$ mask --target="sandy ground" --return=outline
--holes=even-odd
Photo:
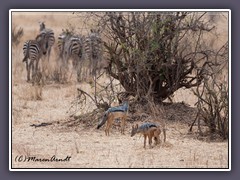
[[[146,149],[143,148],[143,137],[139,135],[130,138],[130,129],[132,125],[130,121],[127,124],[126,135],[122,135],[117,127],[112,129],[109,137],[105,136],[104,127],[97,131],[96,126],[90,127],[86,127],[83,123],[73,127],[69,127],[65,125],[68,117],[66,113],[70,106],[71,101],[74,99],[74,93],[70,94],[77,85],[63,85],[63,87],[50,86],[43,89],[43,100],[37,101],[26,100],[20,96],[14,96],[13,100],[12,137],[12,167],[15,168],[228,168],[228,142],[211,142],[198,140],[196,134],[188,134],[188,128],[187,124],[181,121],[169,121],[167,124],[167,141],[150,149],[148,145]],[[60,159],[64,159],[68,156],[71,157],[69,162],[36,162],[32,161],[24,162],[18,162],[19,156],[28,157],[35,157],[39,159],[50,159],[53,155]],[[29,84],[18,85],[13,87],[13,95],[18,90],[24,90]],[[29,125],[44,123],[53,123],[52,125],[39,127],[33,127]]]

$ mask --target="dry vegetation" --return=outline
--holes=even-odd
[[[69,13],[19,13],[12,13],[12,23],[16,28],[23,27],[24,33],[18,46],[12,48],[12,154],[12,168],[228,168],[228,141],[211,141],[207,138],[199,138],[196,125],[193,128],[193,132],[189,134],[188,130],[196,115],[197,109],[193,106],[196,102],[196,98],[190,90],[181,89],[176,92],[173,101],[180,103],[171,104],[165,107],[166,118],[167,138],[166,143],[157,146],[151,149],[143,149],[143,137],[137,136],[130,138],[130,128],[134,122],[131,113],[128,119],[126,134],[122,136],[118,127],[114,127],[111,131],[109,137],[106,137],[103,128],[96,130],[97,118],[88,123],[83,119],[76,121],[70,116],[73,109],[70,109],[74,100],[78,95],[77,87],[91,94],[94,88],[91,84],[83,82],[77,84],[74,72],[70,77],[69,82],[65,84],[50,83],[45,85],[41,91],[42,95],[39,100],[36,91],[39,89],[26,82],[26,73],[25,64],[21,62],[23,58],[22,46],[23,42],[29,39],[33,39],[36,35],[39,29],[38,21],[44,21],[46,26],[53,29],[56,37],[64,29],[72,26],[77,28],[78,31],[84,34],[87,30],[81,24],[84,20],[80,20]],[[15,158],[20,155],[35,156],[38,158],[49,158],[54,155],[59,158],[71,157],[70,162],[16,162]],[[57,60],[56,49],[54,49],[50,58],[49,73],[53,72]],[[221,35],[219,38],[227,38],[227,29],[226,20],[220,20],[219,23],[226,28],[219,28]],[[89,111],[96,108],[94,104],[89,101],[88,108],[81,111]],[[47,126],[35,127],[30,125],[42,124],[40,123],[51,123]],[[107,81],[105,75],[100,82],[104,83]],[[143,118],[138,120],[138,123],[146,120]]]

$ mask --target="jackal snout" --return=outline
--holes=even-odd
[[[131,137],[133,137],[137,132],[138,128],[138,124],[136,124],[135,128],[133,124],[131,132]]]

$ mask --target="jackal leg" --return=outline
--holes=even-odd
[[[154,131],[154,135],[155,145],[160,144],[160,138],[161,130],[160,129],[156,129],[158,130]]]
[[[148,137],[149,141],[149,147],[152,148],[152,135],[151,133]]]
[[[121,118],[121,133],[124,134],[125,127],[125,123],[126,117],[125,116]]]
[[[144,134],[144,148],[146,148],[146,140],[147,136],[148,135]]]
[[[113,121],[113,117],[110,113],[110,115],[108,115],[107,119],[107,123],[105,131],[106,136],[109,136],[109,131],[111,126],[112,126]]]

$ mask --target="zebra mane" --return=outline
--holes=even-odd
[[[37,42],[38,40],[38,42],[43,40],[46,34],[41,33],[37,35],[35,39]]]
[[[66,36],[70,35],[73,36],[74,34],[73,30],[66,29],[62,29],[62,33],[60,34],[65,34]]]

